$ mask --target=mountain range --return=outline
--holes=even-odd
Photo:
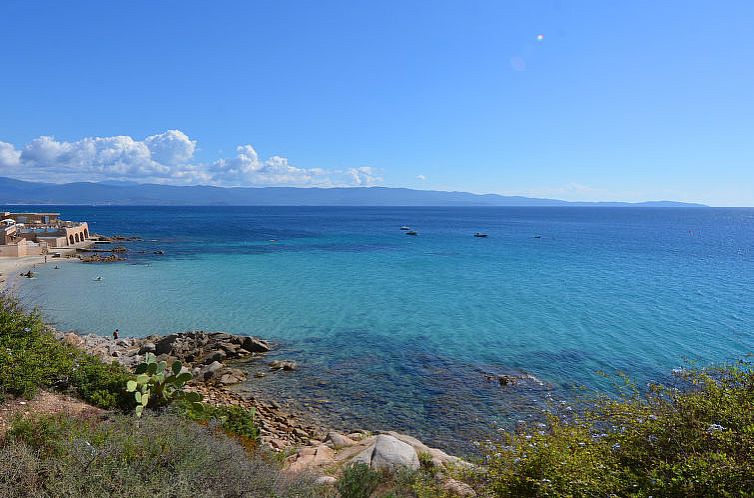
[[[448,191],[417,190],[405,188],[371,187],[324,188],[179,186],[122,182],[104,182],[100,183],[82,182],[59,184],[23,181],[0,176],[0,205],[145,205],[250,206],[254,205],[345,206],[601,206],[614,207],[625,206],[648,207],[703,207],[703,205],[670,201],[655,201],[636,203],[614,202],[574,202],[552,199]]]

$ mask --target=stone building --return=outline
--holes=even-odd
[[[62,221],[58,213],[24,213],[0,212],[0,230],[2,230],[2,240],[0,240],[0,257],[17,257],[43,255],[64,249],[71,250],[90,247],[93,243],[90,239],[88,224],[84,222]]]

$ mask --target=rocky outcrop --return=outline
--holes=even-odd
[[[536,377],[528,373],[512,374],[495,374],[483,372],[483,377],[489,382],[494,382],[498,384],[502,387],[515,386],[520,383],[524,383],[541,387],[545,387],[545,383]]]
[[[285,409],[273,401],[259,400],[250,395],[241,395],[226,388],[246,379],[246,371],[231,366],[234,360],[261,358],[264,353],[271,350],[271,344],[259,338],[215,332],[196,331],[165,336],[151,336],[144,338],[122,338],[115,340],[102,336],[55,332],[58,339],[97,356],[106,362],[117,361],[131,370],[144,360],[146,353],[152,353],[171,364],[176,360],[181,360],[185,371],[191,372],[194,377],[187,388],[202,394],[205,402],[219,406],[236,405],[255,410],[262,441],[275,450],[281,450],[294,446],[308,445],[313,441],[320,441],[327,432],[324,428]]]
[[[375,470],[390,472],[403,468],[416,469],[428,464],[442,477],[444,470],[469,464],[436,448],[430,448],[417,439],[410,436],[390,431],[373,434],[366,431],[358,431],[347,434],[331,431],[282,407],[275,401],[257,399],[253,396],[230,391],[227,386],[243,381],[246,377],[246,372],[231,365],[233,361],[245,358],[261,358],[272,346],[262,339],[217,332],[194,331],[190,332],[142,338],[122,338],[115,340],[101,336],[70,333],[56,333],[58,339],[100,357],[106,361],[116,361],[131,369],[143,361],[146,354],[151,353],[170,364],[179,359],[183,364],[183,369],[192,373],[193,379],[186,388],[202,394],[204,402],[219,406],[241,406],[255,411],[262,442],[274,450],[282,450],[293,447],[299,449],[285,461],[291,471],[305,471],[321,474],[324,482],[331,482],[345,466],[359,462],[365,463]],[[449,492],[462,496],[473,496],[473,491],[461,482],[443,477],[442,481]],[[270,367],[277,370],[296,370],[295,362],[280,361],[270,363]]]
[[[364,463],[376,470],[395,471],[401,468],[407,468],[413,470],[419,469],[420,465],[419,459],[417,454],[413,447],[391,435],[387,434],[380,434],[375,437],[375,441],[352,459],[352,463]]]
[[[114,262],[123,261],[124,259],[117,256],[113,254],[109,255],[110,256],[103,257],[96,253],[90,256],[79,256],[80,261],[84,263],[110,263]]]
[[[247,376],[243,370],[229,366],[227,362],[243,358],[257,356],[272,349],[268,342],[255,337],[241,336],[218,332],[193,331],[165,336],[151,336],[144,338],[122,338],[115,341],[106,337],[94,335],[81,336],[71,333],[59,335],[60,339],[95,355],[106,361],[116,361],[131,369],[143,361],[147,353],[152,353],[171,364],[176,360],[180,360],[186,369],[194,375],[193,381],[213,384],[230,385],[244,381]]]
[[[93,233],[90,236],[90,240],[97,242],[111,242],[118,241],[122,242],[139,241],[144,240],[140,237],[136,236],[125,236],[119,235],[109,236]]]
[[[391,431],[383,432],[373,435],[363,431],[345,435],[330,431],[323,442],[313,441],[310,445],[299,449],[297,453],[289,458],[287,462],[292,471],[309,471],[335,474],[344,467],[354,463],[365,463],[375,470],[388,471],[395,471],[401,468],[417,469],[421,466],[420,459],[427,461],[438,473],[456,467],[465,467],[471,464],[435,448],[430,448],[417,439],[410,436]]]

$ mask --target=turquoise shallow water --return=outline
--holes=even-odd
[[[280,343],[276,356],[298,360],[301,372],[252,380],[243,389],[284,399],[344,427],[396,428],[462,452],[467,440],[483,436],[493,424],[526,417],[541,406],[546,396],[569,400],[575,386],[607,387],[595,371],[625,370],[641,382],[664,378],[687,357],[704,363],[737,359],[754,348],[754,209],[547,208],[64,208],[64,218],[88,220],[94,232],[142,235],[146,241],[130,245],[129,264],[103,265],[66,264],[59,270],[43,268],[37,279],[20,282],[19,294],[26,303],[41,306],[49,319],[63,328],[109,334],[116,327],[129,336],[192,329],[222,330],[258,335]],[[505,389],[484,379],[484,373],[514,373],[527,371],[548,384],[546,389],[533,383]],[[420,232],[418,237],[407,236],[397,228],[406,223]],[[471,236],[477,230],[490,234],[485,240]],[[151,254],[157,248],[166,251],[164,257]]]

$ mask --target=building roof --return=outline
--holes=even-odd
[[[60,213],[48,212],[8,212],[5,214],[12,216],[34,215],[35,216],[60,216]]]

